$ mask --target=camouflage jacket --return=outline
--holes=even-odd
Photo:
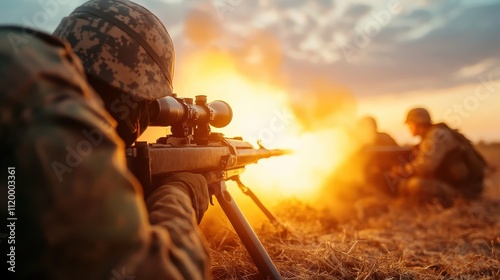
[[[414,158],[404,166],[404,172],[408,175],[413,175],[440,180],[457,188],[461,188],[466,184],[482,182],[485,168],[486,168],[485,162],[465,137],[457,131],[450,129],[445,123],[440,123],[432,126],[428,132],[423,137],[421,142],[418,146]]]
[[[199,230],[189,196],[178,189],[166,186],[159,187],[147,200],[150,222],[140,186],[125,166],[124,145],[114,131],[115,122],[103,108],[100,99],[87,84],[81,64],[68,45],[51,36],[15,27],[0,27],[0,106],[1,192],[7,194],[7,167],[15,167],[15,190],[16,244],[16,276],[23,279],[207,279],[209,260],[204,240]],[[2,214],[6,216],[7,202],[3,200]]]

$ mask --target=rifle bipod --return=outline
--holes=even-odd
[[[279,221],[263,204],[251,190],[251,189],[244,185],[241,181],[239,177],[240,176],[234,176],[236,177],[230,179],[236,182],[238,186],[244,194],[249,196],[272,223],[274,225],[277,227],[285,228]]]
[[[220,181],[215,183],[210,184],[211,193],[217,198],[217,200],[242,242],[258,269],[263,279],[269,279],[276,280],[281,279],[281,276],[265,249],[239,208],[229,192],[228,191],[225,181]]]

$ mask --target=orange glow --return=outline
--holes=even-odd
[[[193,97],[200,94],[207,95],[209,101],[220,99],[229,103],[233,110],[234,115],[232,123],[224,128],[213,131],[222,132],[228,137],[239,136],[255,145],[257,140],[262,140],[262,144],[268,148],[277,148],[294,149],[294,154],[281,157],[261,160],[258,164],[248,166],[241,180],[246,184],[265,202],[275,201],[280,198],[284,198],[293,196],[301,199],[314,200],[323,184],[338,164],[350,154],[354,147],[348,140],[343,130],[330,127],[318,128],[312,131],[304,130],[303,123],[291,112],[296,112],[291,107],[289,94],[286,88],[257,81],[253,81],[238,71],[236,63],[237,59],[226,53],[205,51],[196,53],[183,63],[175,82],[175,91],[179,97]],[[148,132],[148,136],[142,137],[150,141],[157,137],[161,136],[156,129],[156,133]],[[325,110],[331,109],[326,105]]]
[[[257,187],[259,191],[264,193],[270,198],[277,198],[296,197],[303,200],[307,200],[311,201],[316,199],[323,185],[341,161],[347,156],[348,147],[343,134],[339,131],[331,130],[332,131],[325,130],[311,133],[297,133],[288,135],[294,154],[274,159],[263,160],[256,165],[248,166],[247,170],[242,179]]]

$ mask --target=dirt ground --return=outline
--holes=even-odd
[[[315,207],[297,200],[284,201],[272,210],[285,226],[277,227],[268,222],[253,226],[255,230],[284,279],[500,279],[500,171],[500,144],[478,145],[478,148],[495,170],[490,172],[486,180],[485,192],[479,200],[471,202],[458,202],[453,207],[445,209],[437,205],[433,205],[423,208],[408,207],[404,202],[377,197],[359,200],[344,210],[350,214],[341,216],[335,215],[327,208]],[[212,261],[212,279],[260,279],[257,269],[237,237],[229,227],[226,231],[219,231],[208,236]]]

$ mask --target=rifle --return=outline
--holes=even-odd
[[[394,177],[391,171],[394,167],[403,165],[413,160],[415,149],[414,147],[386,146],[368,146],[363,149],[361,153],[366,155],[366,162],[364,168],[364,174],[367,181],[383,192],[390,195],[395,195],[395,186],[402,178],[398,177]]]
[[[270,150],[266,149],[259,144],[260,148],[256,149],[240,137],[226,138],[220,133],[211,132],[210,125],[220,128],[229,124],[232,119],[232,109],[226,102],[222,101],[207,102],[207,97],[202,95],[196,96],[195,104],[191,98],[179,98],[175,95],[156,100],[148,107],[152,126],[171,126],[171,134],[157,139],[156,143],[137,142],[126,151],[128,166],[144,186],[153,186],[156,179],[166,175],[178,172],[188,172],[201,174],[206,178],[209,189],[211,204],[213,194],[231,223],[264,279],[281,279],[280,275],[265,249],[227,189],[225,181],[234,180],[245,194],[249,195],[259,207],[273,223],[278,224],[277,220],[251,191],[240,181],[239,176],[244,170],[246,165],[254,163],[262,159],[286,154],[290,151],[276,149]]]

